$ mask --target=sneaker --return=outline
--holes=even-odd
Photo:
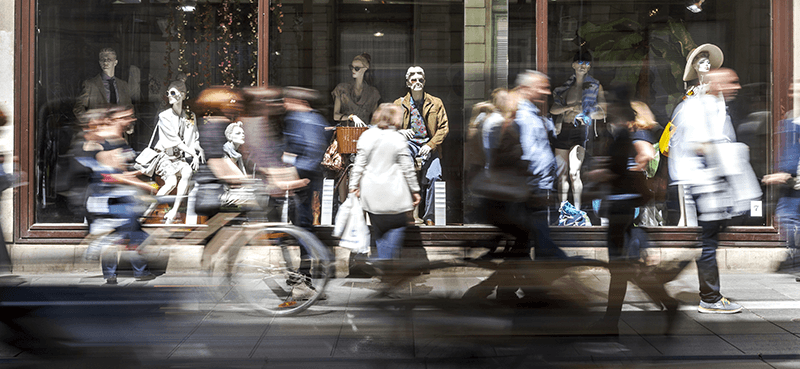
[[[307,300],[311,298],[315,295],[316,291],[313,287],[305,283],[301,283],[293,286],[291,294],[292,299],[296,301]]]
[[[135,280],[138,281],[148,281],[152,280],[156,278],[156,276],[152,274],[148,274],[140,277],[136,277]]]
[[[724,297],[715,303],[709,303],[701,301],[698,307],[698,312],[702,313],[721,314],[729,314],[738,313],[742,311],[742,306],[736,303],[730,301]]]
[[[109,285],[116,285],[118,284],[117,279],[116,277],[113,277],[106,279],[106,284]]]

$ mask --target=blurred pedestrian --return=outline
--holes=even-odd
[[[377,260],[397,259],[404,240],[405,229],[409,222],[408,213],[421,201],[420,189],[414,169],[414,164],[404,136],[396,131],[402,126],[403,109],[394,104],[384,103],[379,106],[372,118],[373,127],[364,132],[358,140],[356,158],[351,172],[350,191],[359,197],[363,208],[369,215],[372,226],[371,231],[377,247]]]
[[[608,184],[610,194],[602,200],[601,214],[609,220],[607,235],[607,246],[609,258],[608,268],[611,275],[609,286],[607,309],[604,318],[594,326],[601,333],[618,336],[618,324],[624,299],[629,281],[643,280],[635,275],[642,270],[637,265],[640,261],[640,247],[646,247],[646,235],[639,228],[635,233],[633,225],[636,207],[644,205],[652,198],[646,181],[645,168],[655,155],[654,140],[649,131],[656,123],[648,119],[652,114],[646,104],[639,102],[630,102],[624,97],[625,91],[618,91],[619,96],[615,96],[608,105],[608,128],[610,133],[605,150],[606,157],[601,161],[602,168],[598,168],[587,174],[590,179]],[[677,313],[678,302],[667,294],[662,283],[638,283],[640,287],[651,297],[658,306],[666,309],[669,329]]]
[[[766,175],[762,179],[763,184],[778,186],[780,196],[777,202],[776,215],[781,231],[787,242],[788,250],[787,258],[779,266],[778,271],[795,275],[796,281],[800,282],[800,266],[798,262],[800,243],[798,232],[800,232],[800,181],[798,177],[800,166],[800,118],[797,114],[798,110],[792,110],[780,124],[779,135],[781,152],[779,157],[778,172]],[[800,79],[792,85],[789,96],[794,97],[800,86]]]
[[[548,207],[551,193],[554,189],[554,183],[556,172],[556,161],[550,143],[555,137],[555,127],[552,120],[544,116],[539,107],[547,104],[547,98],[550,93],[550,85],[549,78],[543,73],[531,70],[527,70],[517,77],[517,87],[513,90],[519,98],[516,112],[513,122],[519,133],[519,141],[521,145],[521,159],[527,167],[526,180],[530,193],[525,203],[520,205],[529,216],[530,224],[535,231],[536,247],[536,259],[553,258],[566,258],[565,254],[552,242],[547,216]],[[497,162],[497,157],[490,160]]]
[[[732,69],[720,68],[708,72],[706,79],[709,85],[707,94],[683,101],[676,109],[681,112],[674,118],[679,121],[673,134],[681,144],[670,148],[669,164],[673,179],[685,184],[696,203],[699,225],[702,229],[701,239],[702,252],[697,262],[701,301],[697,310],[702,313],[739,313],[743,307],[722,296],[720,289],[719,272],[716,257],[719,235],[724,229],[733,209],[732,184],[724,177],[726,159],[721,156],[720,144],[735,142],[735,134],[726,107],[726,102],[732,101],[740,88],[738,76]]]
[[[7,248],[2,229],[0,229],[0,274],[10,274],[12,271],[12,262]],[[18,175],[13,173],[9,174],[6,173],[2,165],[6,158],[4,156],[2,161],[0,161],[0,192],[12,187],[19,183],[19,179]],[[2,110],[0,110],[0,126],[4,126],[8,123],[8,119]]]
[[[86,135],[84,150],[86,155],[75,159],[92,170],[86,207],[91,216],[90,232],[96,234],[112,229],[117,237],[114,243],[103,245],[101,265],[106,284],[117,285],[118,248],[122,247],[134,251],[130,259],[134,276],[139,281],[153,280],[155,276],[148,271],[146,259],[136,251],[138,247],[147,237],[147,233],[142,230],[139,220],[145,210],[138,197],[141,192],[154,193],[156,188],[138,179],[139,171],[131,171],[135,153],[123,139],[123,134],[135,120],[132,107],[115,106],[89,117],[89,126],[93,131]]]

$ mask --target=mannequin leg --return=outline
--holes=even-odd
[[[576,208],[580,210],[581,206],[582,191],[583,187],[580,170],[585,157],[585,148],[578,145],[572,148],[569,152],[569,177],[571,181],[574,204]]]
[[[571,150],[561,149],[556,148],[555,151],[557,167],[557,182],[559,195],[559,199],[561,203],[568,201],[569,181],[568,173],[570,173],[570,154]]]
[[[178,183],[176,197],[173,208],[165,215],[166,223],[171,224],[174,220],[177,215],[180,206],[183,200],[187,193],[190,182],[192,175],[192,169],[188,164],[182,167],[180,174],[181,178]]]

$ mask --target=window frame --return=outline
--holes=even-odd
[[[14,154],[19,160],[19,169],[27,174],[26,180],[32,184],[35,178],[35,109],[34,104],[37,0],[15,0],[14,31],[15,48],[13,121],[14,139]],[[778,123],[791,108],[793,103],[789,96],[789,85],[792,79],[793,47],[776,47],[776,45],[793,45],[793,2],[789,0],[771,0],[771,33],[772,99],[771,104],[773,132],[777,132]],[[34,223],[35,202],[34,185],[15,187],[13,204],[14,230],[13,243],[43,243],[50,244],[79,243],[88,230],[83,224]],[[768,227],[735,227],[734,240],[749,241],[773,241],[777,230],[774,222],[776,191],[768,187],[765,207]],[[258,85],[267,85],[269,65],[268,0],[258,0]],[[548,0],[535,0],[536,24],[536,67],[543,72],[547,72],[548,49],[546,32],[548,28]],[[768,165],[773,168],[778,159],[778,152],[773,145],[779,141],[772,135],[768,143],[772,151]],[[672,227],[659,227],[667,231]]]

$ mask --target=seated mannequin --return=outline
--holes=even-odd
[[[424,223],[432,226],[434,222],[434,194],[435,182],[443,180],[441,162],[441,146],[449,132],[449,121],[442,100],[428,93],[424,89],[426,81],[424,70],[418,66],[411,66],[406,73],[406,82],[409,92],[403,97],[396,99],[394,104],[402,106],[404,112],[402,125],[398,132],[405,136],[412,156],[419,165],[420,184],[423,201],[418,207],[422,209],[419,217],[417,209],[414,210],[415,223]]]
[[[370,124],[372,114],[376,109],[381,98],[379,91],[372,84],[371,58],[369,54],[363,53],[355,57],[349,66],[353,80],[349,82],[343,82],[337,85],[331,93],[334,100],[333,118],[337,126],[364,127]],[[348,188],[347,171],[343,171],[336,182],[339,201],[343,202],[347,196]],[[346,161],[350,155],[346,154]],[[344,165],[350,164],[347,160]]]
[[[582,201],[581,196],[583,188],[580,170],[585,157],[585,148],[589,138],[589,133],[593,120],[605,118],[603,90],[599,82],[588,74],[591,67],[591,54],[587,51],[579,51],[573,59],[572,67],[574,71],[573,76],[553,92],[554,103],[550,109],[551,114],[560,116],[557,121],[556,128],[558,135],[554,145],[558,168],[558,175],[557,182],[561,202],[567,201],[570,187],[572,189],[574,205],[580,210]]]
[[[171,107],[159,114],[157,128],[159,132],[159,139],[153,148],[161,154],[155,173],[165,182],[156,195],[161,196],[167,195],[177,186],[176,198],[172,208],[163,216],[167,224],[172,223],[176,217],[180,206],[188,191],[193,172],[204,159],[204,153],[199,144],[199,135],[196,124],[196,118],[194,114],[184,108],[183,102],[186,98],[187,90],[184,82],[179,80],[171,83],[168,88],[167,94]]]
[[[372,81],[370,68],[371,58],[368,54],[364,53],[354,58],[349,67],[352,74],[353,82],[343,82],[337,85],[331,93],[334,99],[334,108],[333,117],[337,125],[346,126],[366,127],[370,122],[372,114],[375,110],[381,98],[379,91],[371,85]]]

